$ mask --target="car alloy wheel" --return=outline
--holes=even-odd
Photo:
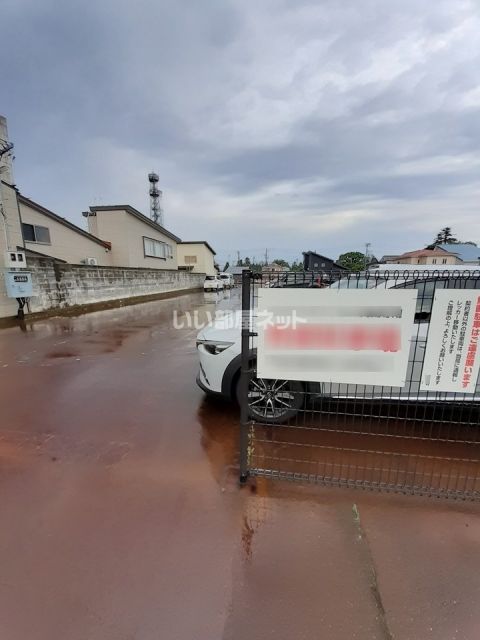
[[[297,381],[279,380],[271,379],[253,378],[249,381],[248,394],[248,403],[250,416],[259,422],[276,423],[281,423],[295,416],[302,406],[304,399],[304,389],[302,383]]]

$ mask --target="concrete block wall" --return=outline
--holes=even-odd
[[[32,273],[32,279],[34,292],[34,296],[30,300],[30,311],[34,312],[47,310],[51,308],[55,308],[60,306],[60,294],[57,279],[54,261],[45,259],[27,259],[27,264],[28,268]]]
[[[28,258],[27,263],[32,275],[34,295],[30,300],[30,309],[32,313],[119,300],[145,296],[154,296],[159,294],[192,289],[199,289],[203,288],[204,275],[184,271],[78,265],[62,264],[49,259],[35,258]],[[16,311],[15,302],[8,315],[14,315]]]

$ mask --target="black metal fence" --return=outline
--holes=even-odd
[[[363,273],[324,273],[296,272],[257,274],[245,271],[243,275],[242,306],[244,325],[242,329],[241,426],[241,482],[254,475],[319,483],[326,485],[397,491],[405,493],[471,499],[480,498],[480,386],[478,380],[475,393],[420,391],[425,348],[435,292],[439,289],[480,289],[480,270],[404,271],[374,271]],[[256,377],[256,305],[260,287],[313,288],[414,288],[418,292],[414,331],[409,356],[407,383],[404,388],[373,385],[264,380]]]

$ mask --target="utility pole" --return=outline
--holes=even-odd
[[[368,243],[365,243],[364,269],[366,272],[367,268],[368,260],[370,256],[370,251],[371,243],[367,242]]]
[[[14,147],[13,143],[8,141],[9,140],[0,138],[0,181],[1,179],[1,174],[5,173],[8,181],[12,182],[11,167],[11,163],[10,154]],[[5,243],[5,250],[10,251],[10,243],[8,227],[9,223],[8,224],[7,216],[4,209],[1,182],[0,185],[0,214],[3,220]],[[6,126],[6,121],[3,121],[2,123],[6,138],[7,137]],[[4,155],[7,161],[3,164]],[[3,129],[0,133],[3,133]]]
[[[241,251],[237,250],[237,266],[240,261],[240,252]]]
[[[265,266],[268,266],[268,248],[266,248],[265,251]]]

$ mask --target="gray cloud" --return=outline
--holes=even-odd
[[[145,175],[152,167],[160,171],[169,226],[180,235],[203,237],[214,243],[223,260],[237,248],[254,252],[268,246],[296,256],[307,247],[334,254],[371,240],[377,253],[413,249],[430,239],[442,224],[452,224],[458,236],[480,241],[476,225],[480,155],[480,90],[478,85],[480,12],[475,0],[425,0],[367,0],[359,2],[269,0],[256,6],[236,0],[112,2],[6,0],[2,5],[2,50],[10,53],[3,67],[0,109],[8,118],[17,158],[15,172],[22,191],[81,225],[80,212],[94,202],[127,202],[147,210]]]

